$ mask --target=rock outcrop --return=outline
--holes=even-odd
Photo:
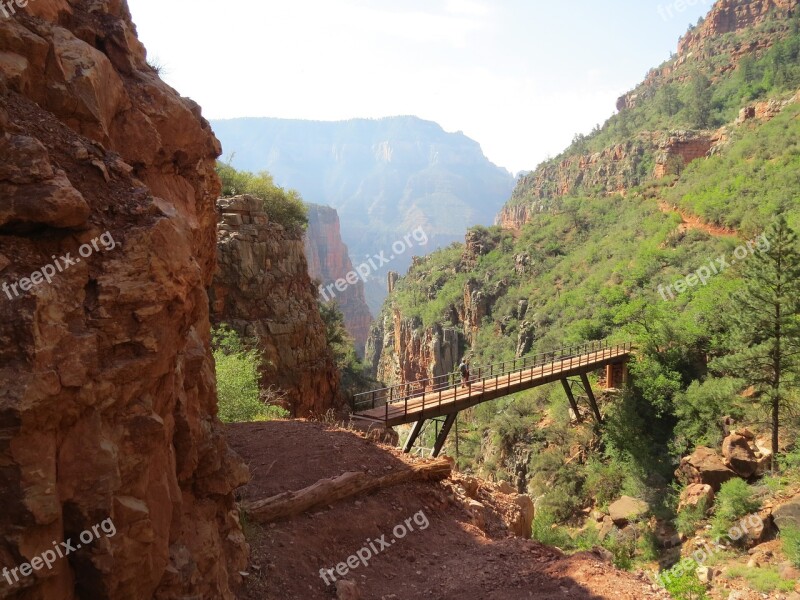
[[[718,454],[712,449],[705,447],[698,447],[691,455],[682,458],[679,466],[675,473],[676,477],[685,484],[697,483],[706,484],[712,487],[714,491],[718,492],[722,484],[737,476],[735,472],[728,468]]]
[[[374,374],[378,380],[391,384],[411,382],[452,374],[460,361],[463,342],[462,334],[456,329],[437,325],[423,330],[415,320],[403,318],[397,310],[373,325],[368,342],[366,360],[375,369]]]
[[[325,291],[324,287],[341,280],[347,281],[348,275],[355,272],[348,253],[348,248],[341,239],[339,216],[334,208],[310,204],[308,208],[309,221],[305,237],[305,251],[311,278],[320,282],[325,293],[322,298],[336,303],[342,312],[347,330],[354,339],[358,355],[363,357],[372,317],[365,299],[363,280],[359,279],[353,284],[347,283],[345,291],[341,292],[335,288]]]
[[[684,488],[681,494],[678,510],[679,511],[685,508],[696,507],[702,503],[707,510],[713,505],[715,494],[713,489],[709,484],[693,483]]]
[[[212,319],[215,324],[226,323],[245,338],[254,339],[262,355],[261,385],[263,389],[273,388],[281,395],[286,394],[283,402],[292,415],[298,417],[321,415],[338,404],[339,375],[327,342],[325,328],[317,303],[317,291],[309,277],[302,232],[288,230],[281,225],[270,221],[260,200],[252,195],[218,199],[217,204],[220,215],[218,230],[218,268],[210,291]]]
[[[39,600],[86,598],[232,598],[248,555],[232,491],[248,479],[247,469],[227,446],[216,413],[215,374],[210,348],[208,294],[215,263],[215,202],[220,186],[213,167],[221,149],[196,103],[179,96],[148,66],[125,2],[95,2],[87,0],[36,0],[10,18],[0,18],[0,283],[18,287],[19,294],[0,294],[0,507],[0,567],[11,570],[53,548],[53,542],[70,542],[78,548],[51,568],[25,573],[11,586],[0,582],[0,595]],[[89,545],[78,538],[107,520],[112,524]]]
[[[647,179],[659,179],[671,174],[676,174],[692,161],[706,156],[719,144],[726,140],[725,129],[717,131],[661,131],[640,133],[635,140],[607,148],[601,152],[571,155],[561,159],[544,163],[531,173],[521,177],[509,203],[502,209],[496,218],[496,224],[507,230],[518,230],[538,214],[551,210],[556,199],[584,192],[608,196],[616,194],[625,195],[632,186],[641,184]],[[650,160],[655,164],[654,168],[645,168]]]
[[[759,461],[754,452],[751,448],[747,438],[736,433],[732,433],[724,439],[722,449],[725,465],[732,469],[738,475],[744,478],[748,478],[755,474],[759,467]]]
[[[645,501],[628,496],[623,496],[609,506],[609,516],[615,525],[622,527],[632,521],[636,521],[644,517],[650,511],[650,507]]]
[[[677,53],[663,65],[650,71],[642,85],[620,97],[617,102],[617,110],[622,111],[633,108],[644,99],[652,97],[656,89],[667,81],[684,81],[692,76],[694,66],[700,60],[706,61],[706,69],[712,57],[728,54],[732,61],[722,63],[716,67],[716,72],[706,73],[711,77],[736,69],[742,56],[763,54],[774,42],[783,38],[791,29],[789,17],[797,8],[797,0],[718,0],[702,23],[690,29],[679,41]],[[768,33],[749,38],[723,37],[727,34],[737,34],[762,25],[772,17],[773,22]],[[660,7],[670,11],[671,7]]]

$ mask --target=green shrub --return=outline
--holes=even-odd
[[[565,528],[556,524],[556,517],[554,513],[545,509],[537,510],[532,525],[532,538],[543,544],[560,548],[563,550],[569,549],[573,547],[573,541]]]
[[[679,512],[675,520],[675,526],[678,532],[691,537],[696,532],[699,527],[701,522],[705,519],[707,507],[707,503],[704,497],[697,505],[687,507]]]
[[[632,538],[624,537],[615,532],[607,536],[602,542],[602,546],[612,553],[613,557],[613,563],[618,569],[629,570],[633,567],[633,559],[636,553],[636,541]]]
[[[625,478],[620,473],[620,465],[614,461],[605,464],[597,458],[591,458],[586,465],[586,479],[583,486],[584,496],[593,499],[598,506],[605,506],[620,496]]]
[[[776,567],[748,567],[739,565],[731,568],[727,571],[727,576],[731,578],[736,578],[740,577],[746,579],[751,589],[763,593],[770,593],[776,591],[788,592],[793,590],[795,586],[795,580],[782,580]]]
[[[675,600],[708,600],[708,596],[706,593],[706,587],[697,579],[696,572],[697,564],[690,559],[685,559],[674,566],[670,569],[663,572],[659,577],[659,581],[663,584],[665,588]]]
[[[694,446],[718,447],[723,439],[722,429],[713,426],[709,427],[709,423],[714,423],[723,415],[730,415],[740,419],[743,415],[741,408],[737,404],[738,392],[744,387],[741,380],[727,378],[710,378],[701,383],[696,381],[691,384],[686,391],[677,394],[675,400],[675,414],[679,418],[675,430],[675,447],[682,452]]]
[[[637,556],[644,561],[655,561],[659,559],[660,555],[660,549],[658,537],[654,531],[649,527],[645,527],[642,531],[637,542]]]
[[[264,209],[270,219],[289,229],[302,229],[308,224],[307,208],[296,190],[285,190],[275,184],[271,175],[265,171],[255,174],[245,171],[238,171],[228,163],[218,162],[216,170],[222,184],[222,195],[226,197],[243,194],[249,194],[260,198],[263,202]]]
[[[735,478],[723,484],[716,498],[715,509],[711,524],[712,528],[711,532],[714,537],[726,536],[731,528],[743,517],[759,509],[760,504],[755,498],[755,492],[743,479]]]
[[[782,544],[782,549],[794,566],[800,568],[800,528],[786,525],[780,530],[780,537]]]
[[[216,367],[219,418],[224,422],[243,422],[262,421],[287,417],[289,413],[280,407],[266,405],[262,400],[259,384],[259,372],[260,356],[256,350],[246,348],[236,332],[224,325],[213,332],[213,351]]]
[[[574,539],[574,544],[577,549],[582,551],[589,550],[599,545],[601,545],[599,537],[599,532],[596,523],[592,520],[590,520],[584,529],[579,532]]]

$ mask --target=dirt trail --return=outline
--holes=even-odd
[[[713,236],[722,237],[737,237],[737,231],[730,229],[705,223],[700,218],[685,211],[662,200],[659,204],[660,209],[664,214],[676,213],[681,217],[682,222],[678,229],[682,232],[694,229],[703,231]]]
[[[466,480],[456,475],[452,481],[403,485],[360,498],[342,501],[310,514],[261,527],[246,523],[245,529],[252,547],[251,565],[245,586],[238,595],[242,600],[285,599],[311,600],[337,598],[335,585],[325,585],[319,569],[332,569],[385,534],[387,547],[345,577],[356,584],[361,599],[424,599],[503,600],[560,598],[634,600],[669,597],[653,590],[649,582],[615,568],[590,552],[568,557],[559,551],[528,540],[510,536],[499,512],[511,499],[486,482],[478,482],[481,503],[486,507],[484,523],[480,529],[454,490]],[[251,467],[254,480],[239,491],[241,497],[251,500],[311,485],[319,480],[358,470],[381,476],[405,465],[411,459],[386,446],[377,445],[354,432],[302,421],[229,425],[229,442]],[[395,527],[405,524],[414,528],[399,540],[394,538]]]

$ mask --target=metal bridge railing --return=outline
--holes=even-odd
[[[555,374],[557,364],[560,371],[565,367],[570,369],[585,363],[594,362],[632,352],[632,343],[611,345],[606,341],[597,341],[536,354],[495,364],[470,368],[470,386],[467,398],[472,397],[472,386],[483,389],[487,381],[494,380],[496,387],[502,383],[508,385],[522,382],[522,374],[526,371],[540,367],[551,367],[550,374]],[[352,400],[352,407],[355,413],[384,406],[387,410],[387,419],[389,406],[403,403],[407,414],[408,400],[423,397],[423,411],[425,394],[438,392],[438,404],[441,404],[443,392],[454,389],[462,384],[458,372],[443,375],[366,392],[355,395]],[[585,357],[594,355],[590,360]],[[547,375],[546,369],[541,375]],[[569,359],[567,365],[562,364]]]

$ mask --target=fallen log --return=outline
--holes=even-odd
[[[261,523],[266,523],[280,519],[299,515],[314,508],[340,500],[413,481],[437,481],[445,479],[450,476],[453,466],[452,459],[440,458],[432,461],[411,465],[394,473],[379,477],[371,476],[364,472],[348,472],[334,478],[321,480],[310,486],[297,491],[285,492],[263,500],[241,502],[240,506],[250,521]]]

